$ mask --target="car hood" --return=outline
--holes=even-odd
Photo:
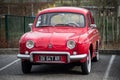
[[[61,28],[41,28],[43,29],[39,29],[35,31],[28,32],[25,37],[27,40],[33,40],[35,43],[35,47],[40,49],[42,50],[47,49],[47,51],[49,47],[50,48],[56,50],[63,50],[63,48],[66,48],[66,42],[69,40],[74,40],[76,43],[78,40],[80,35],[84,33],[84,30],[72,28],[65,28],[67,29]]]

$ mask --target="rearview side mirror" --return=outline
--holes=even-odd
[[[91,24],[90,27],[96,28],[97,27],[96,24]]]
[[[31,29],[32,29],[33,23],[29,23],[28,25],[30,28]]]

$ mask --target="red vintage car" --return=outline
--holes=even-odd
[[[21,38],[19,42],[20,53],[16,56],[21,59],[22,69],[23,73],[29,73],[31,70],[33,64],[71,64],[69,63],[76,64],[80,64],[82,72],[82,73],[87,74],[89,74],[91,70],[91,62],[94,61],[98,61],[99,59],[99,48],[100,38],[99,33],[97,29],[90,11],[86,9],[74,7],[57,7],[53,8],[50,8],[40,11],[36,17],[33,25],[29,25],[31,26],[31,31],[24,34]]]

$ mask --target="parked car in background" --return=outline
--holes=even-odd
[[[19,45],[20,51],[20,53],[16,56],[21,59],[22,69],[23,73],[29,73],[31,70],[33,64],[71,64],[69,63],[76,64],[77,62],[77,65],[80,64],[81,68],[83,74],[89,74],[91,70],[91,65],[92,61],[98,61],[99,59],[99,50],[100,36],[95,24],[92,16],[90,11],[86,9],[74,7],[54,7],[56,8],[51,8],[45,9],[39,12],[33,24],[29,25],[31,26],[31,31],[24,34],[21,38],[19,42],[20,46]]]

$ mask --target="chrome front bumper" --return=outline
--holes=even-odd
[[[87,54],[74,55],[70,55],[70,53],[68,52],[60,52],[46,51],[33,51],[35,52],[31,52],[30,55],[22,54],[18,54],[17,57],[23,59],[27,59],[31,61],[32,63],[33,61],[33,54],[60,54],[67,55],[67,60],[68,58],[67,63],[70,63],[71,60],[80,60],[88,56],[87,55]]]

